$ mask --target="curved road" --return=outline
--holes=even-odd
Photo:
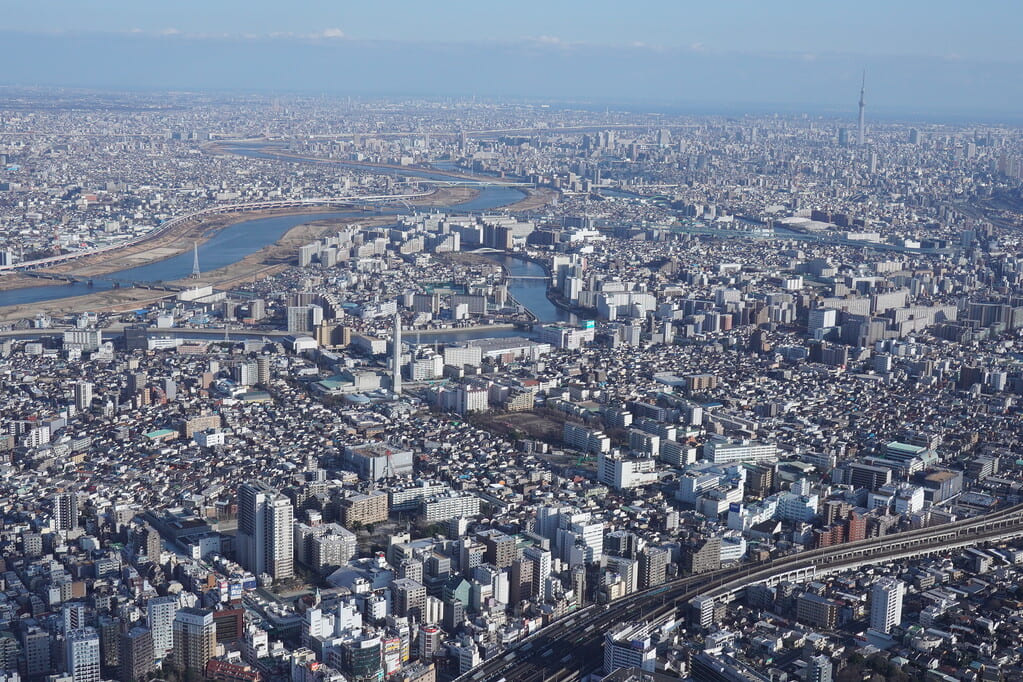
[[[1023,536],[1023,505],[1017,505],[994,513],[968,520],[799,553],[760,564],[750,564],[685,578],[630,595],[606,605],[592,605],[558,620],[458,678],[458,682],[529,682],[533,680],[572,680],[601,667],[603,660],[603,637],[607,628],[621,622],[646,621],[660,625],[675,620],[689,620],[693,600],[702,596],[726,600],[747,586],[801,573],[811,574],[821,567],[828,572],[856,566],[945,551],[957,546],[969,546]]]

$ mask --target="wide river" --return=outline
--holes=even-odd
[[[493,253],[487,257],[501,264],[509,274],[508,290],[512,297],[534,314],[540,323],[552,323],[565,321],[574,322],[575,318],[572,314],[554,305],[546,296],[549,279],[516,279],[516,277],[546,277],[546,272],[543,267],[529,260],[512,255]]]
[[[198,247],[200,266],[203,271],[210,271],[233,264],[277,241],[293,227],[312,220],[396,214],[398,209],[383,209],[375,212],[303,213],[241,221],[219,231],[209,240]],[[94,278],[92,287],[84,283],[30,287],[0,292],[0,306],[20,305],[84,295],[113,288],[115,280],[143,282],[165,282],[187,278],[192,270],[193,254],[189,251],[170,258]],[[478,195],[470,201],[455,205],[434,207],[430,210],[467,213],[491,210],[517,202],[523,198],[524,193],[514,187],[487,185],[481,187]],[[336,162],[329,162],[336,165],[434,180],[451,181],[450,177],[414,170],[393,170]],[[278,159],[299,163],[303,161],[267,155],[255,149],[239,148],[235,152],[247,156]]]
[[[278,240],[293,227],[312,220],[336,218],[363,217],[374,213],[348,211],[344,212],[287,215],[241,221],[218,231],[210,240],[198,246],[200,266],[204,271],[212,271],[235,263]],[[183,279],[192,272],[193,253],[186,252],[173,257],[95,278],[92,286],[82,283],[42,286],[0,291],[0,306],[20,305],[84,295],[113,288],[115,280],[146,282],[163,282]],[[530,261],[509,255],[493,254],[488,256],[503,265],[510,275],[509,292],[518,302],[530,310],[541,323],[571,320],[571,316],[551,303],[546,297],[547,281],[540,279],[515,279],[516,276],[537,277],[546,275],[542,267]],[[438,206],[431,210],[451,212],[481,212],[495,209],[517,202],[525,195],[521,190],[506,186],[484,185],[477,196],[468,202],[449,206]],[[458,181],[452,177],[411,169],[383,169],[356,163],[304,161],[266,153],[257,148],[233,147],[233,153],[258,158],[270,158],[297,163],[322,163],[371,171],[441,181]],[[483,336],[504,336],[522,333],[517,331],[473,332],[443,334],[444,340],[461,340]],[[397,209],[384,209],[375,214],[395,214]],[[430,340],[442,340],[435,335]]]

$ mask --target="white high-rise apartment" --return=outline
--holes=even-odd
[[[66,671],[72,678],[73,682],[97,682],[101,681],[100,662],[100,640],[98,632],[93,628],[87,627],[71,631],[67,636],[66,649]]]
[[[631,622],[620,624],[604,635],[603,672],[608,674],[622,668],[639,668],[647,672],[654,672],[656,664],[656,645],[653,643],[646,623]]]
[[[79,510],[77,494],[72,492],[57,493],[53,498],[53,512],[54,526],[55,530],[72,530],[78,528],[78,516]]]
[[[392,392],[397,395],[401,395],[402,389],[401,362],[402,348],[402,322],[400,314],[395,313],[393,323],[392,352]]]
[[[905,591],[904,583],[894,578],[885,577],[878,580],[874,585],[871,592],[870,611],[870,627],[878,632],[889,633],[893,627],[899,625],[902,619],[902,608]]]
[[[534,589],[541,591],[542,594],[543,587],[547,579],[551,576],[552,564],[552,559],[550,551],[534,546],[525,548],[523,555],[526,559],[532,560],[534,569],[533,574],[533,581]]]
[[[86,620],[88,613],[87,604],[81,601],[65,602],[62,606],[62,612],[63,630],[65,634],[86,627]]]
[[[278,580],[294,577],[294,564],[293,507],[289,499],[260,482],[250,482],[238,487],[238,557],[243,566],[257,575],[265,573]]]
[[[75,383],[74,391],[76,408],[80,411],[85,411],[89,410],[93,399],[93,383],[86,381],[80,381]]]
[[[164,659],[173,647],[173,622],[179,605],[176,596],[164,596],[150,599],[147,603],[147,621],[152,634],[154,660]]]
[[[269,574],[276,580],[294,577],[293,520],[293,505],[287,497],[278,493],[270,501],[267,507],[267,543],[265,547]]]

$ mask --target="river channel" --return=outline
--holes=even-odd
[[[293,227],[314,220],[396,214],[398,209],[384,209],[374,212],[304,213],[241,221],[219,231],[210,240],[198,246],[200,267],[203,271],[212,271],[232,264],[277,241]],[[92,287],[85,283],[42,286],[0,291],[0,306],[22,305],[90,294],[115,287],[114,280],[145,282],[166,282],[186,278],[192,271],[193,253],[185,252],[174,257],[94,278]],[[511,204],[523,198],[524,192],[513,187],[490,185],[484,185],[477,196],[470,201],[455,205],[433,207],[428,210],[462,213],[487,211]],[[446,182],[453,178],[423,171],[399,169],[393,170],[342,162],[324,162],[334,165]],[[232,148],[234,153],[257,158],[270,158],[299,163],[307,161],[266,154],[256,149]]]
[[[509,294],[519,303],[532,312],[540,323],[575,322],[575,317],[570,313],[554,305],[546,296],[549,282],[545,269],[536,263],[513,254],[487,254],[488,258],[497,262],[504,267],[509,278],[508,285]],[[517,279],[524,277],[531,279]]]
[[[233,264],[279,239],[293,227],[312,220],[359,217],[373,214],[349,211],[332,213],[296,214],[240,221],[219,231],[209,240],[198,247],[201,270],[211,271]],[[92,286],[82,283],[29,287],[0,292],[0,306],[20,305],[84,295],[113,288],[115,280],[146,282],[177,281],[188,276],[192,269],[192,252],[186,252],[173,257],[95,278]],[[490,254],[490,258],[501,264],[509,275],[509,293],[517,301],[532,312],[540,323],[571,321],[573,316],[550,303],[546,296],[548,279],[516,279],[520,277],[534,278],[547,276],[545,270],[536,263],[512,255]],[[525,195],[514,187],[484,185],[477,196],[470,201],[455,205],[430,209],[451,212],[478,212],[496,209],[518,201]],[[353,163],[331,161],[326,163],[339,166],[445,182],[452,181],[452,177],[413,169],[385,169]],[[430,337],[430,341],[448,342],[488,336],[510,336],[522,333],[513,330],[475,331],[469,332],[451,332]],[[256,158],[268,158],[299,163],[322,163],[295,159],[266,153],[257,148],[233,147],[231,152]],[[386,209],[377,214],[397,214],[397,209]]]
[[[312,220],[365,217],[374,213],[348,211],[335,213],[295,214],[241,221],[219,231],[209,240],[198,247],[201,270],[211,271],[230,265],[278,240],[293,227]],[[145,282],[163,282],[183,279],[191,273],[193,256],[190,251],[170,258],[94,278],[92,287],[84,283],[30,287],[0,292],[0,306],[20,305],[84,295],[113,288],[115,280]],[[548,283],[543,267],[529,260],[506,254],[489,254],[488,257],[502,265],[509,276],[509,293],[517,301],[532,312],[540,323],[548,323],[575,320],[571,314],[555,306],[546,296]],[[298,163],[323,163],[335,166],[444,182],[457,182],[457,178],[415,169],[384,169],[352,162],[301,160],[265,152],[257,147],[236,146],[229,149],[234,153],[255,158],[266,158]],[[478,195],[468,202],[429,209],[450,212],[479,212],[496,209],[520,200],[524,195],[521,190],[508,186],[482,185]],[[423,337],[424,342],[447,342],[467,340],[471,338],[520,335],[518,330],[474,330],[464,332],[454,331]],[[385,209],[375,213],[379,215],[396,214],[398,209]]]

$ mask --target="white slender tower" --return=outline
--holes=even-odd
[[[859,101],[858,118],[858,136],[857,141],[859,146],[865,145],[865,103],[864,99],[865,81],[865,71],[864,69],[861,85],[861,89]]]
[[[905,593],[905,585],[899,580],[889,577],[883,577],[875,582],[872,588],[870,604],[870,627],[878,632],[888,633],[901,623],[903,602]]]
[[[392,381],[392,390],[396,395],[400,395],[402,390],[401,363],[402,337],[401,320],[400,313],[396,313],[394,317],[394,324],[392,346],[392,368],[393,372]]]

